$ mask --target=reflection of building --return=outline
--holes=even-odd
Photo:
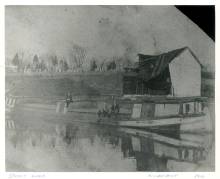
[[[121,143],[121,149],[123,153],[124,157],[129,158],[131,157],[136,159],[136,166],[138,171],[169,171],[171,164],[175,172],[175,166],[173,166],[173,163],[178,163],[178,166],[184,165],[195,166],[200,162],[205,160],[207,154],[201,143],[199,145],[198,141],[195,143],[188,140],[183,140],[172,138],[149,132],[139,130],[122,128],[120,131],[127,134],[125,138],[123,133],[121,137],[122,142]]]
[[[173,139],[168,137],[162,136],[155,134],[155,135],[148,138],[140,137],[136,137],[132,136],[132,145],[135,152],[135,156],[137,160],[137,167],[139,166],[142,171],[144,166],[145,166],[147,170],[153,169],[153,165],[158,168],[154,170],[164,171],[166,168],[166,164],[168,160],[190,163],[194,163],[196,164],[197,162],[205,160],[205,155],[206,155],[205,151],[203,147],[197,144],[191,143],[186,141],[186,142],[177,139]],[[146,167],[151,167],[150,169]],[[139,156],[144,156],[142,157]]]
[[[135,137],[131,137],[132,141],[132,145],[135,153],[135,155],[137,166],[137,170],[140,171],[166,171],[167,158],[164,156],[159,156],[155,155],[154,143],[153,139],[149,138],[140,137],[140,138]]]
[[[116,130],[106,129],[99,129],[99,137],[105,138],[105,142],[109,143],[113,145],[119,145],[124,158],[131,159],[136,159],[137,170],[142,171],[168,171],[167,165],[169,162],[169,165],[174,162],[179,162],[179,165],[188,163],[190,165],[195,165],[199,162],[205,160],[207,154],[201,143],[188,140],[182,140],[145,131],[136,129],[122,128]],[[116,140],[118,142],[112,142]]]
[[[104,137],[106,142],[112,144],[113,146],[117,144],[112,141],[118,141],[117,143],[120,147],[124,158],[131,160],[136,159],[136,169],[139,171],[169,171],[169,167],[175,162],[180,166],[181,164],[186,165],[187,163],[190,165],[197,165],[198,162],[205,160],[206,156],[204,148],[199,144],[187,141],[181,141],[180,139],[172,138],[144,131],[125,128],[123,128],[119,131],[113,130],[113,131],[105,129],[100,130],[99,137]],[[173,169],[175,171],[175,165]]]
[[[163,157],[159,157],[155,155],[149,154],[151,153],[139,152],[135,152],[135,155],[137,166],[136,166],[138,171],[161,171],[159,172],[167,171],[167,158]]]
[[[129,157],[133,157],[134,155],[132,144],[131,138],[127,136],[122,136],[121,139],[121,149],[123,153],[123,155],[125,158]]]

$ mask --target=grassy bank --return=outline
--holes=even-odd
[[[75,95],[105,95],[120,95],[121,93],[122,85],[121,81],[122,77],[120,73],[93,73],[89,74],[67,74],[59,75],[61,74],[54,75],[56,74],[50,75],[6,75],[6,91],[10,91],[10,94],[17,96],[40,97],[50,98],[55,96],[59,97],[63,97],[69,92]]]

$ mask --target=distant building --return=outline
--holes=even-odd
[[[154,56],[150,55],[138,54],[139,60],[135,67],[125,69],[126,72],[123,76],[123,94],[134,94],[164,95],[170,95],[178,97],[201,96],[201,70],[202,66],[200,62],[193,52],[187,47],[183,48],[177,49],[169,52]]]

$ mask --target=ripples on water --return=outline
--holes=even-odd
[[[212,162],[213,152],[211,151],[212,141],[212,135],[205,134],[203,135],[181,134],[178,138],[173,138],[162,135],[141,130],[125,128],[111,128],[108,126],[93,125],[78,123],[51,122],[35,121],[35,124],[19,125],[19,120],[16,124],[16,129],[6,129],[6,165],[7,171],[15,171],[19,170],[26,171],[208,171],[213,170]]]

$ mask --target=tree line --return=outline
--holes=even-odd
[[[87,57],[87,53],[86,49],[78,45],[74,44],[72,47],[70,52],[70,56],[68,60],[63,56],[52,55],[48,55],[45,57],[39,56],[38,54],[32,55],[34,56],[29,56],[28,60],[24,60],[24,53],[18,54],[20,53],[16,53],[11,61],[11,64],[17,68],[17,72],[65,72],[70,71],[74,72],[93,71],[123,71],[124,67],[132,66],[132,61],[123,57],[119,57],[115,56],[111,57],[103,57],[102,59],[98,59],[94,57],[90,58]]]

